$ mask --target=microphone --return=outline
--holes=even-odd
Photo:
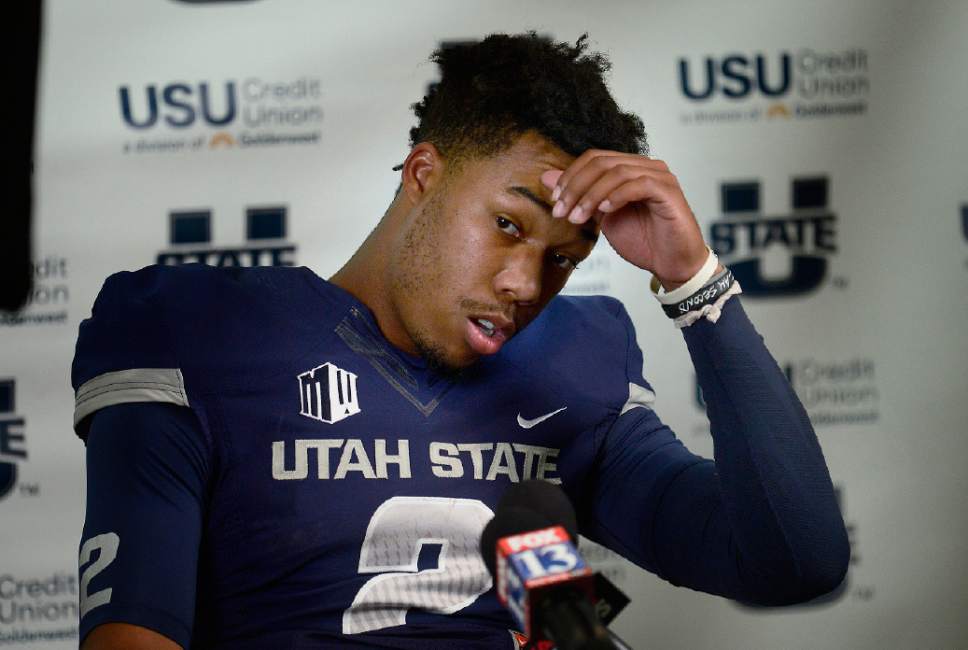
[[[596,615],[594,607],[594,575],[579,553],[573,541],[577,539],[577,523],[574,510],[565,494],[556,486],[541,480],[530,480],[512,485],[498,504],[495,517],[486,525],[481,538],[481,552],[494,581],[498,597],[528,637],[533,647],[563,650],[616,650],[608,631]]]

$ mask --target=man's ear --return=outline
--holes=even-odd
[[[437,185],[442,180],[444,173],[445,161],[436,146],[429,142],[421,142],[414,146],[403,164],[401,175],[401,183],[404,194],[408,201],[413,205],[417,204],[426,196],[428,191]]]

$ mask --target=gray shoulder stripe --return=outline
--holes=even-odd
[[[656,397],[654,392],[640,385],[629,382],[629,396],[620,413],[620,417],[633,408],[640,407],[652,409]]]
[[[170,403],[188,407],[188,400],[181,371],[177,368],[138,368],[105,373],[91,379],[77,389],[75,399],[74,426],[93,412],[110,405],[135,402],[155,402]]]

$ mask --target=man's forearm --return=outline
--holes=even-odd
[[[703,392],[714,440],[716,466],[726,517],[752,593],[764,591],[760,600],[768,602],[793,602],[834,589],[843,577],[849,558],[849,545],[824,458],[809,420],[791,386],[749,321],[737,297],[726,302],[721,319],[715,324],[703,319],[683,331]]]

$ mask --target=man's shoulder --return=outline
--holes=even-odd
[[[214,267],[198,263],[174,266],[153,265],[134,271],[122,271],[108,277],[97,297],[92,310],[92,319],[105,318],[126,320],[131,326],[138,318],[165,319],[171,329],[178,330],[181,324],[190,324],[192,329],[203,328],[206,322],[217,322],[223,327],[232,323],[228,316],[245,314],[245,323],[278,312],[299,316],[309,304],[345,302],[340,290],[319,278],[306,267]]]
[[[188,264],[176,266],[150,265],[135,271],[123,271],[110,275],[102,288],[97,300],[138,301],[153,304],[160,308],[174,308],[212,303],[216,298],[221,305],[232,304],[226,301],[264,298],[284,299],[287,292],[308,290],[311,272],[304,267],[216,267],[200,264]]]
[[[580,296],[560,295],[551,301],[542,313],[525,332],[533,330],[530,335],[533,339],[530,343],[544,345],[555,342],[570,348],[577,346],[586,347],[593,343],[597,349],[615,346],[623,351],[634,332],[631,322],[624,306],[618,299],[609,296],[597,295]]]
[[[221,268],[194,264],[181,266],[149,266],[136,271],[115,273],[106,280],[93,306],[91,316],[80,324],[72,377],[75,389],[85,382],[104,373],[135,368],[222,368],[231,372],[226,363],[278,353],[279,346],[295,345],[310,332],[325,329],[329,317],[339,312],[332,306],[345,298],[338,295],[338,290],[318,278],[308,269],[285,267]]]
[[[618,322],[626,320],[626,311],[622,302],[616,298],[604,295],[558,295],[548,304],[549,314],[554,316],[561,315],[572,315],[580,314],[584,317],[593,319],[606,325],[613,325]]]
[[[555,393],[577,396],[590,403],[614,405],[624,403],[628,395],[630,378],[639,377],[642,369],[641,355],[635,342],[635,331],[624,307],[619,300],[605,296],[560,296],[552,300],[541,315],[515,338],[507,359],[517,371],[530,377],[533,385]]]

